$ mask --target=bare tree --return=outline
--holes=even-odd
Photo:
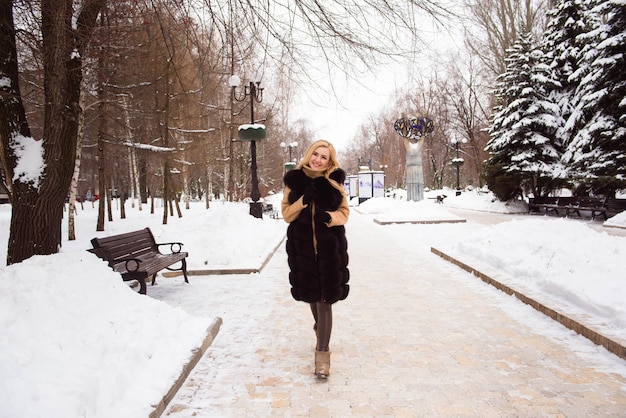
[[[465,162],[461,169],[466,173],[463,177],[466,183],[481,187],[484,183],[482,166],[488,155],[485,149],[489,136],[486,130],[489,124],[489,117],[491,110],[491,106],[488,87],[485,85],[486,81],[472,58],[461,68],[458,64],[458,58],[454,56],[449,63],[448,80],[445,86],[445,93],[452,111],[452,117],[451,121],[454,137],[463,144],[462,151]]]
[[[518,35],[526,31],[530,31],[540,35],[545,27],[545,22],[546,11],[549,6],[550,0],[521,0],[517,1],[505,0],[466,0],[465,5],[469,16],[467,20],[465,34],[466,46],[471,54],[477,57],[493,78],[507,70],[505,61],[507,50],[511,48],[517,39]]]
[[[16,28],[13,16],[13,1],[5,1],[0,4],[1,31],[0,36],[0,77],[9,82],[4,84],[0,104],[0,136],[3,168],[7,177],[11,179],[11,202],[13,207],[7,258],[7,264],[19,262],[35,254],[51,254],[57,252],[61,242],[61,223],[65,198],[68,192],[74,168],[80,108],[79,101],[82,73],[82,57],[85,52],[99,12],[103,6],[105,0],[85,0],[80,11],[73,10],[71,0],[51,0],[41,3],[41,26],[44,79],[44,125],[45,139],[35,140],[31,134],[19,88],[17,44],[15,34]],[[38,155],[41,160],[38,172],[24,168],[25,159]]]
[[[365,160],[369,161],[372,169],[378,169],[384,167],[387,184],[404,188],[406,151],[401,138],[393,129],[394,121],[403,114],[419,117],[425,117],[433,120],[435,130],[429,135],[424,137],[422,151],[425,185],[429,187],[438,188],[455,185],[456,173],[451,161],[455,156],[456,147],[452,140],[467,139],[460,150],[469,163],[463,166],[462,184],[481,184],[481,171],[484,155],[485,133],[481,131],[486,125],[485,104],[486,96],[476,92],[481,88],[474,73],[466,73],[450,63],[440,66],[449,71],[441,72],[442,77],[435,73],[429,77],[417,80],[416,85],[409,93],[397,93],[389,107],[375,116],[371,116],[349,146],[348,154],[366,156]],[[359,171],[357,165],[349,165],[349,169],[353,172]]]
[[[4,176],[9,186],[13,208],[7,263],[19,262],[36,254],[57,253],[61,240],[61,223],[65,199],[69,190],[76,161],[78,126],[82,110],[79,101],[84,62],[93,54],[104,64],[111,60],[105,71],[86,72],[97,78],[87,89],[98,92],[98,82],[103,89],[94,100],[101,104],[91,107],[102,113],[87,119],[86,131],[98,133],[86,136],[84,149],[97,150],[102,160],[98,162],[99,193],[103,204],[111,205],[106,195],[116,188],[123,197],[129,186],[131,149],[120,140],[134,133],[138,143],[160,147],[171,152],[152,155],[143,152],[137,156],[139,171],[161,176],[162,186],[150,183],[151,194],[159,193],[170,202],[170,186],[181,188],[169,173],[184,150],[179,144],[189,139],[184,127],[175,118],[195,113],[181,110],[180,100],[188,98],[191,86],[182,69],[188,62],[186,52],[202,46],[223,51],[235,21],[241,29],[236,40],[231,36],[231,51],[238,51],[222,62],[234,63],[262,82],[264,70],[280,60],[290,66],[289,78],[292,82],[311,74],[311,63],[323,57],[326,72],[332,73],[338,70],[356,79],[364,68],[371,68],[378,60],[412,55],[420,41],[420,12],[440,16],[446,12],[437,2],[428,0],[394,0],[381,3],[376,0],[363,0],[356,5],[339,0],[300,0],[295,2],[269,1],[250,6],[246,0],[222,2],[177,2],[154,0],[147,2],[110,2],[106,0],[49,0],[38,2],[15,0],[0,2],[0,79],[5,80],[0,87],[0,154]],[[143,39],[152,41],[135,51],[148,54],[135,60],[134,74],[149,74],[149,85],[138,84],[123,91],[134,96],[125,107],[111,80],[123,80],[117,63],[128,62],[129,52],[119,48],[121,42],[109,45],[119,49],[88,49],[100,12],[110,13],[105,5],[126,6],[143,14],[143,21],[129,17],[126,25],[142,24],[146,31],[155,29]],[[43,74],[40,92],[34,89],[32,113],[28,112],[18,79],[30,76],[39,81],[40,70]],[[232,135],[216,135],[215,139],[230,146],[229,177],[237,165],[246,161],[246,155],[233,152]],[[40,158],[39,171],[24,168],[23,157],[27,154]],[[29,47],[19,51],[15,33],[27,24],[37,29],[23,32],[22,44]],[[214,42],[188,42],[196,35],[218,33]],[[216,84],[235,69],[214,68]],[[215,108],[225,108],[222,97],[203,90],[204,97],[215,97]],[[134,108],[144,110],[130,115],[131,131],[123,114]],[[32,60],[33,66],[19,68],[18,57]],[[105,19],[100,31],[112,30],[111,20]],[[200,25],[188,33],[182,30],[194,21]],[[118,38],[132,45],[133,37]],[[80,169],[93,169],[93,160]],[[97,148],[88,137],[98,137]],[[19,11],[19,20],[14,19],[13,10]],[[240,167],[242,181],[246,170]]]

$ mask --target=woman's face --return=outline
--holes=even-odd
[[[330,152],[328,147],[320,146],[314,150],[308,163],[309,167],[315,171],[322,171],[328,168],[330,162],[329,157],[330,159]]]

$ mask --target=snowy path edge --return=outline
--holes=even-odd
[[[187,271],[188,276],[226,275],[234,275],[260,273],[263,270],[269,261],[274,255],[279,247],[282,245],[285,240],[286,236],[281,236],[274,248],[273,246],[262,262],[260,266],[256,267],[228,268],[221,268],[197,270],[193,270],[191,269]],[[175,272],[162,272],[163,277],[169,277],[167,278],[182,276],[182,272],[177,271]]]
[[[519,300],[561,324],[571,330],[588,339],[594,343],[601,346],[621,358],[626,360],[626,346],[610,338],[605,336],[577,321],[529,297],[494,279],[488,275],[469,265],[434,247],[431,247],[431,252],[439,256],[445,260],[457,266],[479,278],[484,282],[493,286],[499,290],[515,297]]]
[[[205,337],[200,347],[193,349],[191,357],[188,363],[184,365],[182,370],[179,376],[168,391],[157,405],[153,405],[153,411],[149,414],[149,418],[159,418],[163,413],[169,404],[174,398],[181,387],[194,368],[198,363],[212,343],[216,337],[223,322],[222,317],[216,317],[207,329]]]

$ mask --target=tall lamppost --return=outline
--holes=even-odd
[[[288,148],[289,150],[289,160],[291,163],[292,159],[292,149],[297,147],[298,146],[298,142],[294,141],[289,143],[281,142],[280,145],[283,148]]]
[[[249,85],[244,86],[243,95],[237,95],[236,89],[240,85],[241,79],[236,75],[232,75],[228,81],[231,88],[234,100],[241,102],[245,100],[248,95],[250,98],[250,125],[240,125],[238,131],[238,136],[240,140],[250,140],[251,162],[251,192],[250,215],[258,218],[262,218],[262,205],[259,201],[260,195],[258,184],[256,152],[256,140],[265,139],[265,126],[261,124],[255,124],[254,113],[254,102],[261,103],[263,88],[260,87],[260,82],[254,82],[250,81]]]
[[[451,142],[455,148],[456,152],[456,157],[452,159],[452,165],[456,167],[456,194],[457,196],[461,194],[460,185],[460,168],[464,163],[464,159],[459,156],[459,146],[460,142],[466,143],[468,141],[464,138],[460,141],[453,137],[451,140]]]
[[[292,159],[292,149],[297,147],[299,142],[293,141],[289,143],[282,142],[280,143],[280,147],[284,149],[288,147],[289,153],[289,160],[288,162],[284,164],[285,170],[286,171],[290,170],[294,168],[295,168],[296,164]]]

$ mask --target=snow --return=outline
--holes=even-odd
[[[254,129],[252,130],[261,129],[266,129],[266,128],[264,124],[258,124],[254,123],[256,124],[243,124],[238,127],[238,130],[243,130]]]
[[[76,218],[76,241],[64,241],[61,253],[50,256],[37,256],[18,264],[5,267],[0,271],[0,403],[0,417],[130,417],[147,416],[167,392],[191,356],[191,351],[202,343],[207,328],[215,318],[198,318],[149,297],[138,295],[99,259],[85,250],[91,247],[89,240],[94,237],[112,235],[149,226],[158,242],[183,241],[183,250],[189,252],[188,269],[257,268],[270,254],[283,237],[285,228],[282,221],[257,219],[250,216],[246,205],[212,203],[211,210],[204,210],[204,203],[195,202],[182,218],[170,216],[167,225],[162,225],[162,208],[151,214],[145,204],[142,212],[127,205],[127,220],[116,219],[106,226],[107,232],[96,233],[97,206],[85,201],[84,210],[78,206]],[[0,251],[0,257],[5,265],[10,219],[10,205],[0,205],[0,236],[5,245]],[[67,219],[62,227],[67,238]],[[251,238],[268,237],[267,241]]]
[[[149,144],[145,144],[137,143],[127,141],[122,144],[125,146],[132,148],[147,150],[154,152],[172,152],[176,150],[175,148],[169,147],[165,147],[157,146]]]
[[[370,199],[355,209],[361,213],[374,214],[374,220],[387,223],[394,219],[402,223],[414,222],[429,223],[437,219],[443,223],[459,221],[460,217],[452,213],[447,209],[462,208],[480,211],[512,214],[511,220],[493,225],[483,226],[477,229],[469,225],[452,239],[441,228],[437,231],[441,236],[436,245],[438,249],[477,268],[482,271],[505,281],[507,285],[553,308],[558,308],[581,318],[593,328],[602,330],[603,335],[626,343],[626,283],[623,279],[626,272],[623,261],[626,257],[626,231],[620,236],[613,236],[604,231],[598,232],[598,222],[542,216],[528,216],[526,204],[520,201],[504,203],[496,200],[491,193],[474,191],[455,196],[453,191],[443,192],[447,196],[443,206],[432,203],[432,199],[416,202],[406,202],[384,198]],[[626,212],[622,212],[603,223],[603,228],[626,228]],[[431,192],[426,195],[432,197],[442,192]],[[463,227],[451,226],[458,232]]]
[[[20,134],[15,134],[11,146],[16,157],[17,161],[14,170],[13,181],[19,180],[24,183],[32,183],[34,188],[39,188],[39,183],[45,166],[44,157],[43,140],[38,141],[31,137],[27,137]]]
[[[182,241],[188,254],[188,268],[192,271],[222,269],[254,269],[263,264],[284,237],[286,224],[269,216],[259,219],[250,216],[246,204],[213,202],[208,210],[203,202],[192,202],[181,218],[169,216],[167,225],[162,224],[162,207],[152,214],[146,204],[141,211],[126,204],[127,219],[119,219],[118,207],[105,232],[95,232],[97,205],[86,202],[76,213],[76,241],[64,241],[60,254],[37,257],[0,269],[0,417],[128,417],[147,416],[161,399],[190,358],[192,350],[201,344],[207,327],[215,318],[199,317],[186,312],[171,294],[169,305],[150,296],[138,295],[100,260],[87,251],[90,238],[150,227],[158,242]],[[626,233],[614,237],[606,231],[622,232],[626,226],[626,213],[619,214],[605,223],[526,215],[524,203],[507,204],[495,200],[490,193],[466,192],[456,197],[453,190],[426,192],[427,199],[418,203],[390,198],[374,198],[353,207],[353,216],[371,216],[373,220],[395,222],[389,225],[407,245],[414,245],[419,227],[419,241],[431,243],[441,250],[495,272],[510,285],[585,315],[599,331],[622,341],[626,341],[626,284],[623,280],[626,255]],[[469,208],[485,215],[489,212],[510,214],[511,219],[492,224],[482,224],[455,214],[455,208]],[[8,240],[11,207],[0,204],[0,237],[5,244]],[[192,290],[197,276],[190,276],[190,285],[180,282],[181,294]],[[464,221],[420,226],[409,222],[430,222],[437,221]],[[441,193],[448,195],[442,206],[432,198]],[[282,196],[278,193],[269,200],[278,208]],[[6,243],[0,250],[2,264],[6,259]],[[66,238],[67,219],[61,227]],[[249,305],[243,304],[239,309],[247,311]]]
[[[553,219],[542,218],[531,220],[515,220],[490,228],[479,236],[474,236],[459,240],[451,246],[454,253],[469,256],[493,267],[515,280],[508,282],[516,288],[530,289],[539,293],[545,293],[601,317],[617,331],[626,328],[626,282],[622,279],[624,275],[624,266],[616,261],[626,257],[625,241],[623,237],[606,236],[593,231],[582,223],[564,219]],[[508,254],[507,258],[495,258],[491,255],[497,252]],[[550,246],[542,240],[536,240],[538,236],[550,237]],[[588,252],[582,254],[578,242],[584,242]],[[572,260],[577,260],[576,266],[572,268]],[[567,230],[567,235],[561,232]],[[514,241],[509,237],[515,237]]]

